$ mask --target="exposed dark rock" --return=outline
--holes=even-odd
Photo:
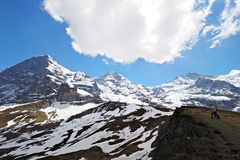
[[[50,64],[51,57],[47,56],[40,56],[38,57],[34,57],[30,59],[24,61],[12,67],[8,68],[0,73],[0,104],[11,103],[21,103],[28,102],[41,99],[45,99],[50,97],[54,94],[56,89],[60,86],[58,83],[52,81],[48,75],[54,75],[47,68]],[[61,78],[56,81],[61,82]]]
[[[77,88],[76,87],[72,88],[70,88],[70,86],[68,84],[64,83],[65,84],[61,84],[57,93],[56,99],[58,100],[56,101],[64,101],[69,102],[74,101],[78,101],[82,100],[82,96],[77,92]]]

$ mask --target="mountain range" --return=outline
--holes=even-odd
[[[215,159],[236,159],[240,158],[239,123],[239,112],[232,112],[228,110],[240,111],[239,102],[240,91],[239,84],[240,71],[234,70],[227,75],[215,76],[202,75],[195,73],[191,73],[178,77],[170,83],[152,87],[146,87],[142,85],[133,83],[118,73],[112,72],[99,77],[91,77],[82,72],[69,70],[59,64],[51,56],[46,55],[31,58],[0,72],[0,160],[24,160],[28,159],[57,160],[130,160],[140,159],[145,160],[154,160],[163,159],[167,160],[182,159],[188,160]],[[220,109],[221,121],[210,119],[211,109],[204,107],[213,104]]]
[[[131,103],[142,105],[151,104],[149,105],[161,106],[169,108],[173,108],[180,107],[184,105],[189,105],[208,106],[212,104],[221,108],[236,110],[239,108],[240,102],[240,70],[232,70],[229,74],[217,76],[202,75],[197,73],[190,73],[178,77],[170,83],[157,86],[149,87],[139,84],[135,84],[121,75],[115,72],[111,72],[99,77],[89,77],[86,73],[78,71],[72,71],[62,66],[51,57],[46,55],[31,58],[20,63],[12,67],[6,69],[0,72],[0,104],[2,105],[12,103],[23,103],[46,99],[57,99],[63,101],[115,101]]]

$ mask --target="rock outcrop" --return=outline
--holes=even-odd
[[[68,84],[64,83],[62,84],[61,84],[57,93],[56,98],[57,101],[64,101],[68,102],[75,101],[80,101],[83,99],[83,95],[82,97],[77,91],[77,88],[76,87],[70,88],[70,86]]]

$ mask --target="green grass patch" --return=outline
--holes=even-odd
[[[195,107],[183,107],[181,113],[179,114],[190,117],[195,121],[198,123],[202,123],[202,124],[213,128],[216,129],[215,132],[216,135],[222,135],[232,144],[239,149],[240,149],[240,113],[232,112],[231,111],[219,110],[219,113],[221,117],[220,119],[212,119],[211,116],[211,109],[207,108]]]
[[[32,103],[11,108],[1,111],[0,112],[0,128],[6,127],[8,122],[14,119],[15,125],[11,126],[13,127],[19,124],[24,123],[29,123],[33,121],[34,124],[43,122],[48,119],[47,115],[43,112],[39,110],[48,106],[48,103],[46,102],[35,102],[37,103]]]

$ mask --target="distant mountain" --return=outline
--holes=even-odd
[[[94,96],[99,94],[99,91],[95,83],[92,78],[88,77],[85,73],[81,72],[74,72],[67,69],[60,65],[49,56],[45,55],[31,58],[20,63],[14,66],[7,69],[0,73],[0,104],[9,103],[20,103],[29,102],[42,99],[55,98],[56,95],[61,84],[65,83],[69,85],[69,87],[78,87],[78,92],[83,96],[89,95]]]
[[[156,106],[158,105],[173,108],[179,107],[183,105],[199,105],[204,106],[212,104],[228,109],[232,109],[239,107],[240,101],[239,99],[240,95],[239,87],[240,71],[234,70],[227,75],[215,76],[203,75],[196,73],[190,73],[178,77],[170,83],[152,87],[148,87],[138,84],[134,84],[126,78],[119,74],[114,72],[111,72],[99,77],[91,77],[82,72],[71,71],[62,66],[51,57],[47,55],[30,58],[20,63],[1,72],[0,73],[0,104],[33,102],[37,100],[48,99],[55,99],[63,101],[83,101],[80,103],[98,101],[115,101],[139,104],[148,104]]]
[[[59,66],[53,61],[51,57],[47,56],[41,56],[37,57],[34,57],[30,59],[24,61],[12,67],[8,68],[0,73],[0,103],[20,103],[37,100],[44,98],[50,97],[57,92],[58,85],[64,81],[64,75],[61,69],[67,72],[71,72],[66,69]]]
[[[232,84],[233,85],[237,86],[235,87],[240,87],[240,70],[234,70],[230,71],[228,74],[224,75],[221,75],[216,78],[216,80],[220,80],[225,81]]]
[[[217,80],[217,77],[206,75],[202,75],[195,73],[191,73],[178,77],[170,83],[158,86],[164,90],[165,96],[162,102],[163,106],[172,106],[172,108],[177,107],[184,105],[193,105],[208,106],[212,104],[221,108],[232,109],[239,106],[240,102],[239,97],[240,99],[240,92],[239,88],[225,81]]]
[[[118,101],[132,103],[140,104],[144,104],[155,103],[154,98],[158,97],[152,93],[154,92],[149,88],[147,88],[142,85],[138,85],[134,84],[130,81],[118,73],[112,72],[109,73],[103,76],[96,78],[95,80],[98,86],[102,92],[100,95],[101,99],[109,101],[109,100]]]
[[[89,77],[85,73],[81,72],[77,72],[71,71],[62,66],[55,61],[52,57],[46,55],[31,58],[1,72],[0,75],[0,104],[15,103],[22,103],[29,102],[37,100],[46,99],[52,99],[57,98],[58,100],[62,99],[67,100],[66,97],[70,100],[100,99],[100,98],[104,101],[117,101],[140,104],[157,104],[156,95],[152,94],[152,90],[141,85],[134,84],[120,74],[112,72],[100,77],[94,78]],[[75,88],[76,93],[71,92],[71,93],[75,98],[70,97],[65,94],[65,98],[59,98],[59,92],[61,84],[65,84],[65,91],[70,93],[70,87],[71,88]],[[61,92],[63,91],[61,88]],[[64,95],[63,93],[60,95]]]

